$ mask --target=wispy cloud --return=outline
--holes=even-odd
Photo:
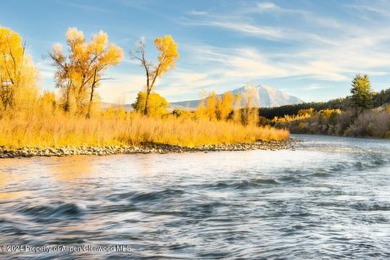
[[[310,84],[304,88],[306,90],[311,91],[315,90],[314,91],[319,89],[323,89],[327,87],[325,86],[320,84],[314,83],[315,84]]]
[[[58,3],[64,4],[62,5],[67,5],[71,7],[79,9],[84,11],[91,12],[95,12],[106,13],[110,12],[110,10],[105,8],[98,7],[97,5],[86,4],[82,4],[73,2],[65,1],[61,1]]]
[[[343,21],[306,10],[283,8],[272,2],[257,3],[254,7],[237,10],[223,16],[208,13],[197,19],[186,23],[188,25],[217,27],[230,30],[241,34],[283,42],[294,42],[300,46],[283,50],[263,52],[260,49],[250,50],[247,56],[245,50],[247,46],[238,47],[234,50],[228,50],[208,48],[202,48],[202,54],[196,54],[221,63],[221,67],[228,71],[230,76],[237,74],[244,77],[248,75],[268,76],[281,77],[290,75],[291,77],[300,76],[337,81],[347,80],[351,73],[362,71],[376,72],[378,68],[390,66],[389,55],[379,51],[385,42],[390,42],[390,37],[383,27],[374,29]],[[276,27],[262,25],[258,22],[253,22],[257,13],[266,13],[280,15],[294,15],[298,23],[293,25],[283,24]],[[314,25],[315,30],[308,29],[299,31],[299,24],[305,25]],[[373,11],[380,11],[373,8]]]
[[[269,39],[281,39],[285,37],[283,31],[279,28],[268,26],[257,25],[246,22],[238,21],[234,21],[234,19],[230,17],[219,17],[206,15],[202,15],[201,14],[202,18],[196,19],[186,19],[181,22],[181,24],[189,26],[196,26],[213,27],[220,28],[244,34],[251,36]]]
[[[259,26],[248,23],[238,22],[216,21],[208,21],[210,22],[205,22],[204,25],[209,26],[213,26],[223,28],[242,33],[249,35],[266,38],[269,39],[280,39],[285,37],[281,29],[273,27],[267,26]]]
[[[208,12],[204,11],[193,10],[192,12],[191,10],[189,14],[197,16],[208,15]]]
[[[264,2],[254,5],[250,5],[241,9],[237,9],[227,14],[222,15],[217,13],[203,11],[199,12],[190,11],[187,16],[181,20],[181,25],[192,26],[214,27],[223,29],[253,37],[277,41],[299,41],[303,39],[309,40],[313,42],[331,43],[331,41],[326,40],[321,36],[319,31],[302,30],[302,28],[298,28],[289,24],[269,25],[269,22],[259,21],[257,18],[265,13],[271,16],[275,16],[279,20],[281,15],[286,19],[293,19],[295,23],[300,21],[305,26],[314,24],[321,27],[334,29],[338,29],[342,28],[339,21],[335,19],[327,17],[322,17],[308,11],[296,9],[291,9],[283,8],[271,2]]]
[[[341,26],[339,21],[336,20],[329,17],[322,17],[310,11],[299,9],[283,8],[276,4],[272,2],[263,2],[258,4],[254,7],[242,10],[242,14],[249,13],[266,13],[273,14],[279,16],[281,15],[286,16],[292,16],[296,19],[302,19],[312,24],[316,24],[325,27],[330,27],[337,28]]]
[[[205,64],[214,69],[208,71],[209,75],[211,74],[227,82],[239,80],[244,78],[250,81],[271,78],[296,77],[301,76],[338,81],[346,78],[343,72],[349,72],[349,69],[344,69],[339,66],[333,66],[336,64],[329,62],[324,62],[311,59],[307,57],[303,58],[306,53],[297,54],[301,57],[295,57],[289,53],[285,53],[283,58],[280,53],[275,54],[263,52],[253,48],[223,48],[204,45],[198,45],[193,47],[194,51],[194,56],[196,56],[200,63]]]
[[[52,81],[54,78],[55,70],[56,70],[54,66],[51,64],[49,60],[44,60],[39,62],[35,65],[38,67],[40,73],[39,73],[42,80],[47,81]]]
[[[257,3],[257,11],[264,11],[275,10],[279,10],[280,8],[275,4],[271,2],[263,2],[261,3]]]
[[[369,12],[375,15],[380,15],[386,17],[390,17],[390,13],[388,11],[388,7],[390,6],[382,6],[382,8],[377,6],[372,5],[371,1],[370,4],[350,4],[346,5],[347,7],[353,9],[356,13],[356,11],[360,13]]]

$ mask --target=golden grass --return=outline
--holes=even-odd
[[[37,113],[29,114],[14,114],[0,118],[0,146],[17,147],[37,147],[89,146],[128,145],[139,145],[143,143],[159,143],[192,147],[204,145],[240,143],[250,143],[259,140],[283,140],[289,137],[289,131],[267,127],[245,126],[233,123],[218,121],[198,120],[179,118],[171,116],[164,118],[151,118],[133,113],[127,116],[111,115],[103,114],[90,119],[60,113],[44,115]]]

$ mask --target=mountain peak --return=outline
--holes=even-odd
[[[240,94],[243,98],[243,100],[247,100],[248,98],[252,98],[253,104],[254,106],[263,107],[276,107],[286,105],[290,105],[294,104],[303,103],[304,101],[294,96],[289,95],[283,91],[261,84],[257,86],[250,84],[246,84],[246,85],[231,91],[234,95]],[[194,100],[190,101],[175,102],[171,103],[171,107],[178,107],[192,109],[197,107],[199,103],[199,100]],[[221,96],[225,93],[223,93],[219,96]]]
[[[234,94],[240,94],[244,97],[248,98],[249,97],[253,97],[253,102],[255,106],[264,107],[274,107],[294,104],[303,103],[304,101],[294,96],[289,95],[282,91],[265,85],[259,84],[261,85],[255,86],[250,84],[246,84],[246,85],[240,88],[236,89],[231,92]]]

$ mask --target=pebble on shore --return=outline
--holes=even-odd
[[[140,154],[156,153],[161,154],[172,153],[195,152],[236,151],[261,150],[274,150],[293,149],[295,140],[291,139],[280,141],[260,141],[253,143],[231,144],[207,145],[195,147],[185,147],[173,145],[159,144],[146,144],[139,146],[105,146],[101,147],[91,146],[83,146],[77,147],[71,146],[56,148],[27,147],[15,148],[0,147],[0,158],[16,158],[42,156],[59,156],[82,155],[96,155],[101,156],[119,154]]]

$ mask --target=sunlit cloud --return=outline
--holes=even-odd
[[[102,85],[98,88],[98,92],[104,102],[115,103],[121,102],[130,103],[134,102],[138,92],[142,91],[145,84],[145,77],[137,74],[117,73],[112,73],[114,80],[109,80],[102,82]]]

